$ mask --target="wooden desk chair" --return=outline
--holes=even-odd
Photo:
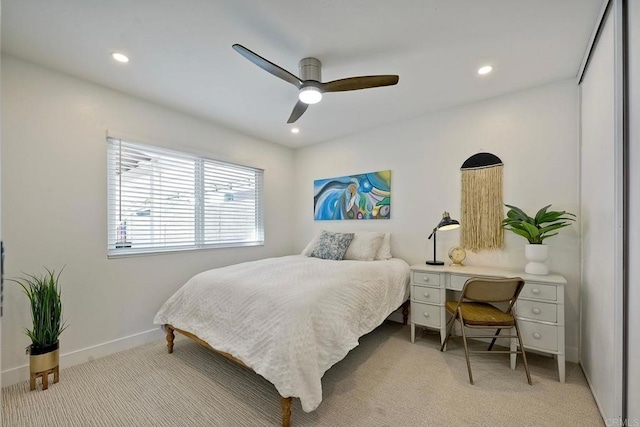
[[[469,353],[497,353],[522,354],[525,369],[529,385],[532,384],[522,340],[513,307],[524,285],[524,281],[520,277],[501,279],[472,278],[466,281],[458,301],[446,301],[446,311],[453,316],[447,324],[447,335],[439,351],[443,351],[449,339],[456,319],[460,321],[470,384],[474,384],[471,370]],[[494,338],[486,351],[469,351],[465,331],[465,327],[483,329],[496,329],[496,333],[492,335],[473,335],[474,338]],[[517,335],[502,335],[501,338],[518,338],[519,349],[506,351],[491,350],[502,329],[515,329]],[[505,311],[496,307],[494,303],[508,303],[508,307]]]

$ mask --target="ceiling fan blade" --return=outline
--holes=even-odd
[[[325,92],[334,92],[355,90],[393,85],[397,84],[399,80],[399,76],[395,75],[376,75],[374,76],[366,76],[354,77],[336,80],[324,83],[322,83],[322,90]]]
[[[299,89],[302,85],[302,81],[297,77],[291,73],[255,53],[239,44],[235,44],[231,47],[247,59],[264,70],[294,85]]]
[[[294,107],[294,108],[287,122],[288,123],[293,123],[299,119],[307,109],[309,104],[303,103],[302,101],[298,101]]]

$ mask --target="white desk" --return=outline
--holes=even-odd
[[[565,381],[564,286],[566,282],[565,278],[557,274],[541,275],[533,275],[520,271],[492,267],[464,266],[463,267],[421,265],[411,265],[411,341],[415,342],[415,329],[416,325],[440,330],[441,342],[445,340],[447,316],[445,306],[447,299],[447,291],[461,291],[466,280],[472,277],[492,277],[496,278],[513,277],[520,277],[526,282],[516,304],[516,314],[525,348],[554,355],[557,359],[560,383]],[[515,355],[511,356],[511,368],[515,369]],[[516,349],[517,340],[511,340],[511,348]]]

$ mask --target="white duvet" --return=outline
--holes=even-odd
[[[358,338],[380,325],[388,315],[400,306],[405,298],[410,269],[406,262],[399,259],[380,261],[332,261],[296,255],[249,262],[206,271],[193,277],[162,306],[153,322],[157,324],[169,324],[196,335],[217,350],[229,353],[274,384],[281,396],[299,397],[304,411],[309,412],[317,408],[322,400],[321,378],[325,372],[358,345]]]

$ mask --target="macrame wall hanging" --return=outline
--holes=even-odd
[[[490,153],[482,153],[474,154],[464,162],[461,168],[462,180],[461,211],[461,222],[460,245],[473,251],[499,249],[503,247],[503,230],[501,222],[504,216],[503,209],[503,164],[500,158]]]

